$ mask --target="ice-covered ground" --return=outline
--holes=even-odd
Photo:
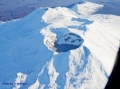
[[[120,16],[117,16],[109,14],[96,14],[95,12],[99,11],[99,9],[103,8],[103,5],[93,3],[89,2],[85,2],[81,4],[76,4],[72,6],[68,7],[43,8],[39,8],[24,18],[7,22],[1,22],[0,25],[0,89],[103,89],[107,81],[112,69],[118,49],[120,40],[120,29],[119,31],[120,25]]]

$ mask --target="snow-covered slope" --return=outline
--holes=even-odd
[[[120,34],[119,27],[120,29],[120,17],[118,16],[110,15],[94,14],[95,11],[102,7],[102,5],[86,2],[82,4],[77,4],[69,8],[65,7],[47,8],[39,8],[24,18],[7,22],[1,22],[0,25],[0,84],[0,89],[103,89],[107,81],[112,69],[115,59],[116,53],[118,49],[120,40],[119,34]],[[84,8],[89,7],[88,11]]]

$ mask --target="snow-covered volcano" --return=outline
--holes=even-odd
[[[102,5],[87,2],[83,3],[74,5],[69,8],[67,7],[45,8],[39,8],[24,18],[7,22],[1,22],[0,25],[0,89],[103,89],[107,81],[112,69],[114,63],[117,50],[118,50],[120,38],[119,39],[120,30],[119,32],[120,24],[120,17],[112,15],[94,14],[98,9],[102,8]]]

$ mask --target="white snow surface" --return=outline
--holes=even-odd
[[[81,4],[76,4],[70,7],[39,8],[24,18],[7,22],[1,22],[0,25],[0,89],[104,89],[106,83],[111,72],[113,67],[120,42],[120,16],[117,16],[109,14],[96,14],[94,13],[104,6],[89,2],[85,2]],[[76,48],[71,48],[74,46]],[[18,83],[18,85],[14,85]]]

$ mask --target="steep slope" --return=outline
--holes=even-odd
[[[87,2],[83,4],[77,4],[71,8],[71,10],[76,12],[77,13],[78,13],[80,18],[84,18],[94,21],[94,23],[93,24],[89,24],[92,22],[85,20],[83,20],[87,22],[87,23],[82,25],[76,28],[81,29],[86,31],[87,28],[87,32],[85,32],[85,38],[84,38],[85,40],[84,44],[87,45],[94,55],[96,55],[103,65],[106,70],[108,74],[110,74],[112,67],[113,63],[114,65],[114,60],[112,60],[116,58],[113,58],[117,56],[115,56],[116,54],[116,50],[117,52],[120,42],[120,29],[119,31],[120,17],[118,16],[117,16],[110,14],[96,14],[97,11],[99,11],[99,9],[103,8],[103,5],[99,4],[91,3],[92,2]],[[106,62],[108,61],[103,59],[109,59],[109,64]],[[104,11],[106,11],[109,9],[104,9]],[[77,19],[77,21],[80,21],[80,19]],[[107,57],[107,54],[111,54],[109,55]],[[90,39],[88,40],[90,41],[86,41],[86,40]],[[112,53],[110,52],[115,51]],[[97,50],[92,50],[95,49]],[[102,52],[103,54],[100,53]],[[99,48],[100,46],[100,50]],[[86,25],[88,26],[85,26]],[[86,38],[87,36],[87,39]],[[106,40],[108,41],[105,41]]]
[[[119,25],[120,17],[116,16],[108,15],[103,16],[101,15],[91,15],[91,13],[86,13],[82,14],[79,12],[73,9],[75,6],[78,11],[83,4],[77,4],[70,8],[65,7],[47,8],[40,8],[35,11],[24,18],[7,22],[1,22],[0,25],[0,84],[0,89],[103,89],[107,81],[115,60],[116,53],[118,49],[120,40],[119,35],[120,31],[119,30]],[[96,7],[92,8],[92,3],[87,2],[83,5],[88,5],[89,4],[91,8],[89,12],[95,12],[94,8],[98,7],[96,3]],[[118,22],[116,24],[115,21],[117,18]],[[84,9],[84,7],[81,8]],[[106,19],[107,16],[107,21]]]

